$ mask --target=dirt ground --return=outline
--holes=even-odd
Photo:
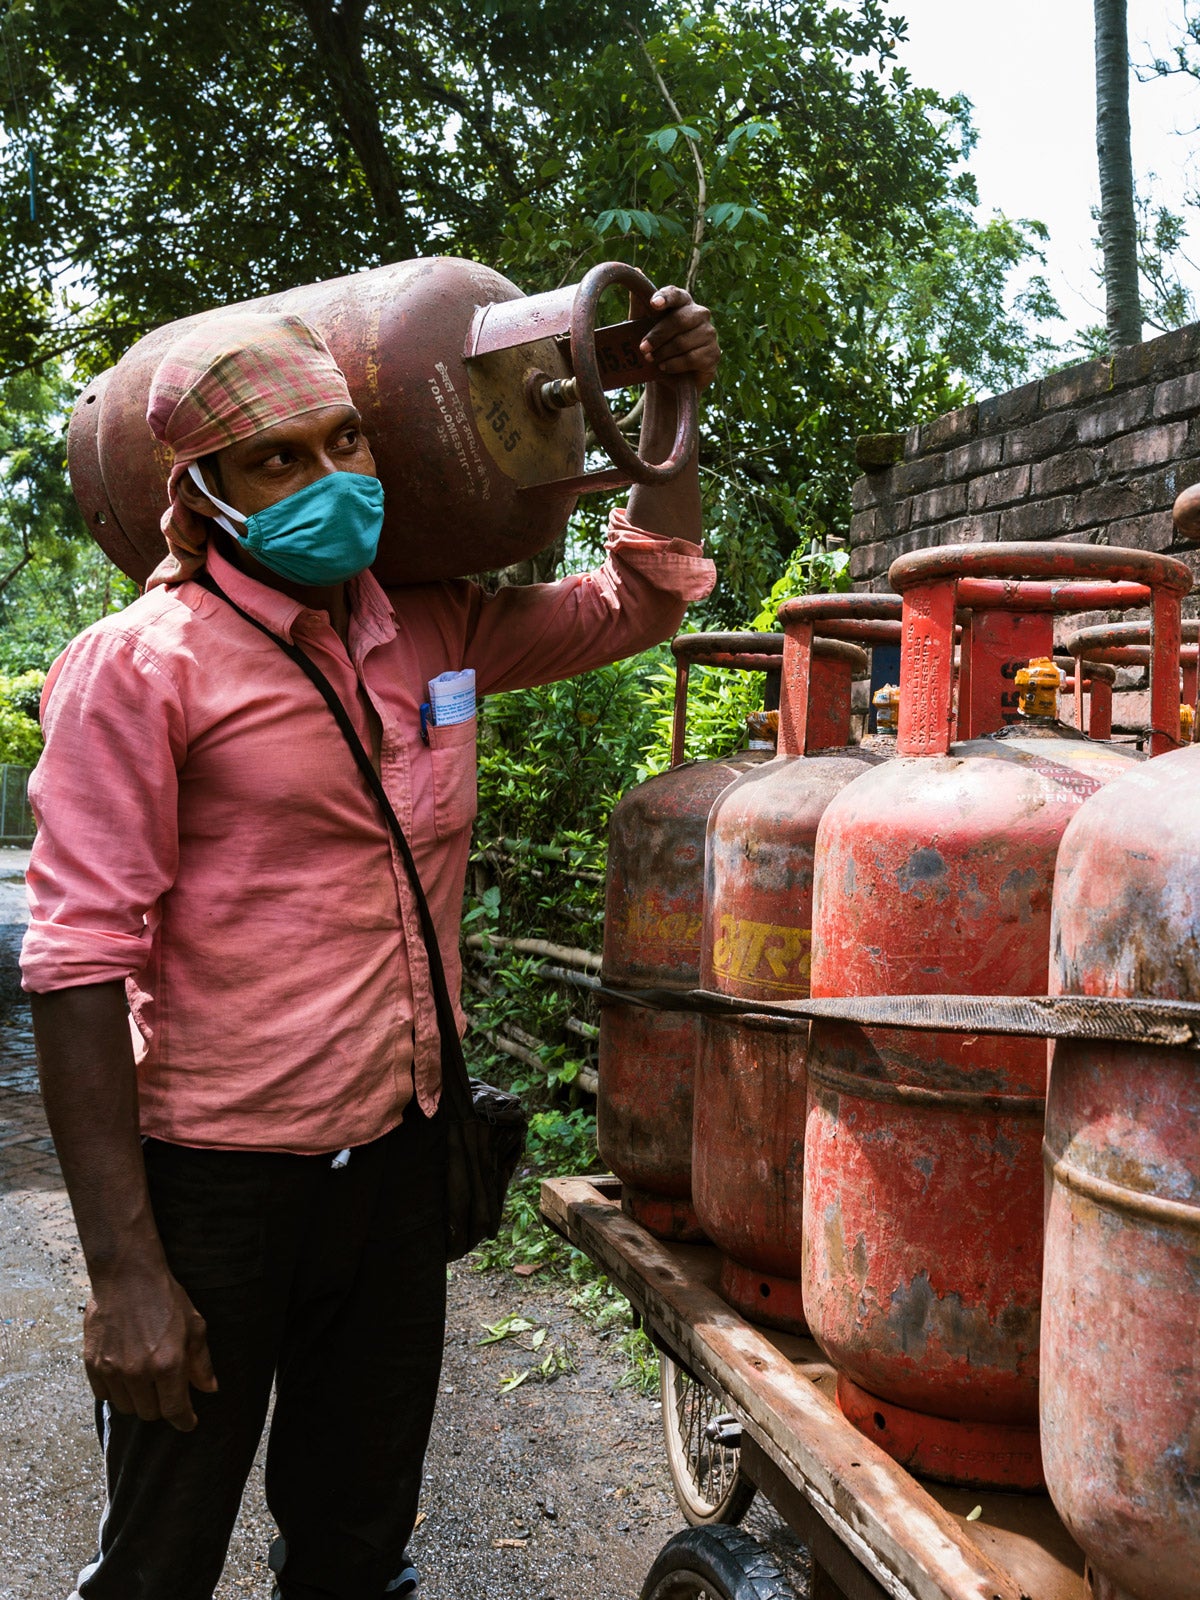
[[[570,1308],[563,1288],[503,1272],[480,1275],[459,1263],[453,1271],[441,1396],[427,1463],[423,1516],[413,1547],[425,1600],[637,1600],[654,1555],[682,1525],[663,1455],[659,1403],[620,1384],[627,1365],[612,1336],[599,1333]],[[19,1002],[0,1018],[0,1600],[66,1600],[79,1567],[90,1558],[103,1498],[99,1458],[79,1350],[86,1281],[68,1204],[41,1110],[27,1014]],[[227,1568],[214,1600],[270,1596],[266,1551],[274,1532],[255,1471],[246,1493]],[[19,939],[22,904],[14,889],[23,861],[3,850],[0,860],[0,965]],[[769,1543],[801,1587],[802,1554],[771,1511],[758,1505],[746,1525]],[[515,1372],[537,1366],[551,1349],[563,1353],[567,1369],[549,1383],[530,1379],[505,1394],[501,1386]],[[484,1329],[516,1312],[535,1328],[499,1343],[480,1345]]]
[[[485,1594],[498,1600],[584,1600],[636,1595],[658,1548],[680,1524],[663,1463],[656,1403],[617,1386],[625,1368],[621,1357],[566,1306],[563,1295],[500,1273],[480,1277],[461,1267],[454,1272],[445,1366],[414,1553],[428,1600],[456,1600]],[[102,1499],[99,1462],[78,1348],[85,1280],[62,1188],[29,1181],[0,1196],[0,1582],[3,1600],[66,1600],[75,1573],[90,1556]],[[274,1532],[256,1474],[248,1488],[218,1600],[270,1593],[265,1551]],[[535,1363],[530,1334],[480,1347],[483,1326],[515,1311],[547,1331],[536,1360],[552,1347],[569,1352],[576,1368],[548,1384],[529,1381],[507,1395],[499,1391],[505,1377]]]

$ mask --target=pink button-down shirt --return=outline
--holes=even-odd
[[[53,666],[42,702],[47,745],[29,790],[39,828],[28,877],[32,919],[21,954],[25,987],[36,993],[124,978],[130,999],[143,1134],[191,1146],[319,1153],[367,1142],[397,1124],[414,1090],[426,1112],[435,1108],[441,1079],[436,1019],[412,893],[386,826],[327,707],[295,664],[219,599],[191,582],[151,592],[82,633]],[[234,601],[312,656],[336,688],[370,749],[366,696],[383,729],[378,757],[382,779],[413,850],[437,927],[451,993],[459,992],[458,927],[476,793],[475,721],[420,732],[420,706],[438,672],[474,667],[479,695],[570,676],[639,651],[676,630],[686,602],[710,591],[714,571],[695,546],[642,533],[614,512],[606,560],[599,571],[489,596],[466,580],[384,592],[368,572],[352,582],[348,649],[323,613],[310,611],[210,553],[212,574]]]

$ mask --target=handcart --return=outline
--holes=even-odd
[[[733,1525],[746,1510],[754,1488],[764,1496],[812,1553],[816,1600],[1087,1600],[1082,1553],[1066,1532],[1048,1496],[956,1488],[915,1477],[845,1420],[834,1401],[834,1373],[813,1342],[752,1325],[717,1295],[718,1254],[710,1246],[665,1244],[621,1212],[620,1185],[613,1179],[578,1177],[545,1180],[540,1209],[546,1222],[599,1265],[632,1304],[664,1357],[664,1425],[673,1480],[691,1529],[667,1543],[647,1578],[641,1600],[784,1600],[793,1593],[756,1541]]]

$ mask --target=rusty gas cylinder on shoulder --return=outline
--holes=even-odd
[[[1050,656],[1054,612],[1152,603],[1156,623],[1152,699],[1156,753],[1178,744],[1179,599],[1192,582],[1182,563],[1149,553],[1073,545],[952,546],[900,558],[889,575],[904,601],[898,755],[843,790],[824,811],[818,839],[813,922],[812,995],[1037,995],[1046,992],[1054,863],[1064,828],[1087,798],[1139,761],[1129,747],[1094,742],[1041,709],[1022,717],[1016,680],[1032,658]],[[813,1334],[838,1370],[838,1403],[854,1423],[913,1471],[952,1482],[1030,1489],[1042,1482],[1036,1430],[1042,1223],[1041,1137],[1045,1090],[1045,1046],[1041,1040],[856,1026],[821,1019],[810,1030],[803,1237],[805,1306]],[[962,662],[955,708],[950,629],[964,607]]]
[[[1094,1600],[1192,1600],[1200,1584],[1200,1430],[1200,1065],[1194,1048],[1063,1039],[1052,1047],[1045,1143],[1048,1180],[1041,1352],[1041,1437],[1047,1485],[1060,1515],[1089,1558]],[[1200,752],[1192,747],[1144,764],[1108,786],[1074,817],[1062,840],[1054,883],[1051,991],[1056,993],[1121,999],[1200,1002],[1200,815],[1197,811]]]
[[[895,596],[814,596],[785,603],[778,616],[785,635],[779,754],[776,759],[747,773],[721,795],[710,815],[706,848],[701,986],[742,1000],[798,998],[808,994],[813,850],[820,815],[834,793],[884,757],[882,751],[850,745],[852,680],[868,669],[860,642],[898,642],[900,606]],[[705,1017],[701,1026],[695,1093],[693,1183],[696,1211],[704,1230],[721,1251],[720,1293],[749,1319],[796,1333],[805,1329],[799,1274],[806,1060],[802,1036],[757,1019]]]
[[[679,635],[672,644],[677,666],[671,768],[625,793],[610,819],[602,972],[604,984],[614,989],[686,992],[698,986],[705,828],[712,803],[741,773],[772,758],[783,639],[781,634],[698,634]],[[692,1012],[617,1000],[609,996],[601,1010],[598,1073],[597,1131],[600,1156],[622,1181],[624,1210],[661,1238],[693,1240],[703,1236],[691,1203],[693,1076],[699,1018]],[[685,761],[689,672],[694,665],[766,673],[765,709],[751,715],[746,747],[724,759]]]
[[[72,486],[88,529],[113,561],[140,584],[166,552],[160,528],[172,455],[152,437],[146,420],[147,398],[158,365],[178,336],[231,309],[295,314],[322,335],[343,372],[373,450],[386,504],[384,529],[373,571],[384,586],[428,582],[511,565],[546,547],[561,533],[580,493],[669,480],[685,466],[695,447],[696,391],[692,381],[667,380],[675,397],[677,425],[671,452],[662,462],[644,461],[621,433],[604,391],[644,383],[654,374],[639,352],[655,287],[638,269],[619,262],[600,263],[577,284],[528,298],[499,273],[476,262],[432,256],[307,285],[179,320],[149,333],[85,389],[72,414],[67,448]],[[627,291],[637,305],[634,320],[597,327],[601,299],[609,288]],[[585,421],[612,465],[584,471]]]

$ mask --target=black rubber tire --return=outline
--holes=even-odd
[[[796,1600],[795,1591],[772,1556],[751,1536],[739,1528],[718,1524],[688,1528],[673,1537],[660,1551],[642,1587],[641,1600],[753,1600]]]

